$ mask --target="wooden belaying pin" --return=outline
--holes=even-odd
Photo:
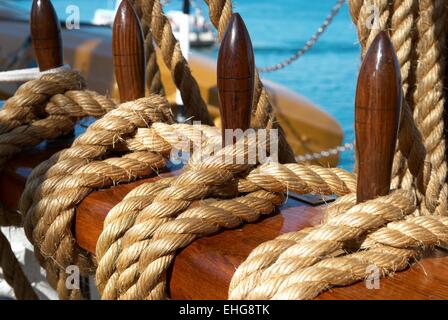
[[[225,134],[225,129],[241,129],[244,131],[250,127],[251,112],[252,108],[254,91],[255,67],[252,43],[245,25],[240,15],[236,12],[232,16],[222,40],[219,52],[217,66],[217,79],[219,94],[221,119],[222,123],[222,134],[224,140]]]
[[[112,36],[112,44],[114,64],[115,75],[120,94],[120,98],[122,102],[134,100],[145,96],[145,61],[143,35],[139,20],[131,4],[128,0],[123,0],[120,5],[117,11],[114,22]]]
[[[60,23],[53,6],[50,0],[34,0],[32,6],[30,18],[30,31],[36,58],[40,71],[44,71],[62,66],[63,64],[63,50],[60,27]]]
[[[399,125],[402,97],[401,79],[399,65],[394,48],[387,34],[383,30],[374,40],[367,52],[359,73],[355,103],[356,152],[358,164],[357,197],[358,203],[388,194],[390,190],[391,175]]]

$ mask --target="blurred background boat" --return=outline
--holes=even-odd
[[[187,4],[193,8],[192,13],[190,8],[182,8],[186,11],[189,10],[189,36],[190,46],[194,48],[199,47],[208,47],[213,46],[216,42],[216,38],[211,24],[204,16],[201,4],[196,1],[190,0]],[[120,4],[121,0],[115,0],[115,6],[113,10],[105,8],[99,8],[95,10],[92,22],[95,25],[112,26],[115,17],[116,11]],[[184,12],[179,10],[170,10],[165,12],[170,21],[174,35],[178,40],[180,32],[180,25],[182,21]],[[167,4],[168,1],[161,2]]]
[[[353,101],[359,53],[359,47],[356,42],[356,32],[351,23],[347,7],[344,5],[332,24],[313,47],[297,61],[278,71],[260,74],[271,93],[271,98],[285,116],[294,118],[293,125],[282,123],[289,137],[294,136],[296,144],[295,149],[301,154],[310,154],[343,144],[347,144],[349,149],[354,139],[353,130]],[[321,24],[334,4],[336,0],[324,0],[317,2],[302,0],[281,0],[274,2],[266,0],[247,0],[237,4],[237,9],[246,21],[253,42],[257,66],[261,67],[274,65],[290,56],[302,47]],[[99,36],[110,35],[110,28],[95,26],[91,23],[94,18],[96,10],[100,8],[114,10],[115,1],[99,0],[80,0],[75,3],[79,8],[81,23],[81,30],[64,31],[66,51],[65,56],[74,67],[84,72],[92,89],[112,93],[114,89],[102,79],[93,79],[101,69],[106,78],[112,76],[111,61],[92,62],[88,57],[110,53],[110,47],[94,38]],[[190,65],[201,86],[201,91],[207,101],[212,105],[217,103],[216,90],[212,88],[215,80],[214,71],[207,76],[202,70],[214,70],[217,53],[217,46],[201,48],[191,48]],[[16,37],[15,42],[0,44],[0,64],[2,56],[7,60],[3,64],[9,69],[24,67],[31,65],[18,66],[19,59],[11,60],[11,56],[26,56],[26,47],[29,40],[26,36],[27,26],[22,27],[23,38]],[[31,0],[7,1],[1,3],[3,8],[0,17],[3,21],[13,18],[21,17],[27,22]],[[62,21],[72,14],[68,9],[72,2],[68,0],[55,0],[53,3]],[[348,169],[353,168],[354,156],[352,149],[340,154],[339,166]],[[166,70],[162,65],[163,80],[168,89],[168,97],[174,99],[175,92]],[[172,0],[164,6],[165,12],[182,8],[182,0]],[[0,30],[2,39],[11,38],[8,26]],[[202,16],[208,20],[208,12],[204,11]],[[337,157],[332,159],[331,164],[336,165]],[[292,108],[291,103],[304,107]],[[333,118],[342,125],[343,136],[340,127]]]

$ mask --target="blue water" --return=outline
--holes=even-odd
[[[356,31],[350,19],[346,3],[332,24],[314,47],[297,61],[285,69],[270,74],[262,74],[263,78],[268,79],[283,85],[305,96],[338,120],[344,130],[345,142],[352,142],[354,138],[353,120],[354,116],[354,100],[356,80],[359,63],[359,46],[357,42]],[[305,43],[321,24],[334,4],[336,0],[321,0],[317,1],[303,0],[243,0],[234,2],[234,9],[241,14],[246,23],[251,36],[254,48],[257,66],[265,66],[275,64],[287,58]],[[114,0],[52,0],[61,19],[67,16],[65,12],[67,5],[74,4],[79,6],[82,20],[88,21],[92,19],[95,8],[113,8]],[[342,154],[340,166],[350,170],[354,163],[354,153],[350,151]],[[181,8],[181,0],[171,0],[164,10]],[[204,54],[216,57],[218,50],[214,49],[197,50]],[[12,1],[23,7],[29,8],[30,4],[29,0]]]

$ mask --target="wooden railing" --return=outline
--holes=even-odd
[[[382,31],[369,49],[360,71],[355,104],[356,147],[358,166],[358,181],[357,196],[359,202],[389,193],[392,163],[396,143],[401,105],[401,88],[399,67],[394,49],[386,33]],[[256,246],[281,234],[317,224],[323,215],[320,207],[312,207],[290,197],[288,203],[280,208],[281,214],[269,217],[256,224],[246,226],[240,230],[232,230],[197,240],[177,255],[170,278],[170,293],[172,298],[226,298],[228,285],[235,269]],[[254,87],[255,66],[253,50],[249,34],[239,14],[234,14],[221,44],[218,61],[218,84],[221,107],[222,127],[230,129],[249,129]],[[115,72],[122,102],[143,97],[145,88],[144,69],[144,52],[142,35],[138,19],[130,3],[124,0],[118,10],[113,29],[113,50]],[[79,246],[94,254],[97,240],[103,228],[103,221],[112,207],[123,199],[127,193],[141,183],[158,180],[158,176],[108,189],[96,191],[87,196],[78,207],[76,213],[75,234]],[[62,65],[62,44],[56,16],[49,0],[34,0],[31,16],[31,30],[37,61],[42,71]],[[56,151],[70,145],[71,139],[55,147],[39,147],[23,152],[9,162],[0,178],[0,201],[14,210],[29,171],[22,168],[31,168],[47,158]],[[161,175],[175,175],[177,172],[168,172]],[[353,298],[361,297],[354,291]]]

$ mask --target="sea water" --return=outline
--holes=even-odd
[[[338,15],[314,47],[298,60],[282,70],[271,73],[261,74],[262,78],[271,80],[299,93],[307,98],[338,120],[344,131],[344,142],[354,142],[354,102],[357,74],[360,64],[359,53],[360,49],[356,35],[356,30],[351,21],[347,4],[343,5]],[[275,64],[287,58],[304,45],[325,19],[337,0],[240,0],[234,2],[234,10],[240,13],[244,19],[252,39],[257,66],[267,66]],[[58,14],[61,19],[67,16],[66,8],[69,4],[77,5],[80,9],[81,21],[91,21],[96,8],[106,8],[113,9],[115,5],[115,0],[52,0]],[[354,163],[354,153],[352,149],[341,154],[340,166],[351,171]],[[182,5],[181,0],[170,0],[166,6],[165,10],[175,9],[180,10]],[[199,53],[214,57],[217,57],[217,47],[210,49],[193,49]],[[15,0],[10,2],[29,9],[31,0]],[[206,4],[200,0],[195,0],[203,9],[206,15]]]

